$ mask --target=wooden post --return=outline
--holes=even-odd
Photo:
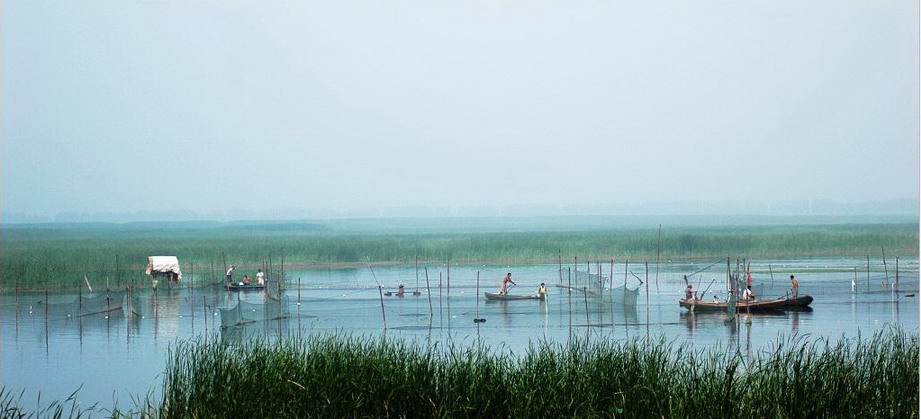
[[[576,256],[574,256],[574,267],[576,279],[577,283],[578,281],[578,257]],[[570,273],[570,280],[569,285],[570,289],[572,285],[571,282],[571,277],[572,273]]]
[[[614,288],[613,284],[614,268],[614,259],[611,257],[610,264],[609,290],[610,291],[612,304],[611,305],[612,310],[611,313],[611,319],[612,327],[615,323],[614,312]]]
[[[661,233],[661,223],[658,227],[657,250],[656,258],[655,275],[655,281],[657,293],[659,290],[658,280],[659,268],[660,253]]]
[[[884,248],[881,245],[881,250],[884,267],[884,269],[886,280],[886,286],[889,286],[889,282],[888,269],[885,256]]]
[[[867,258],[867,284],[867,291],[869,294],[870,290],[870,258],[868,253]]]
[[[216,284],[214,270],[214,263],[213,258],[209,258],[210,266],[211,277],[209,282],[210,286]]]
[[[427,288],[428,300],[430,308],[430,320],[433,315],[433,308],[431,294],[431,289],[429,281],[429,275],[428,277],[427,267],[425,267],[425,275]],[[479,273],[478,276],[479,278]]]
[[[896,257],[896,262],[895,281],[895,292],[898,293],[899,281],[899,257]]]
[[[480,318],[479,316],[479,312],[480,296],[479,298],[480,290],[480,272],[478,269],[477,273],[476,282],[476,313],[474,321],[474,323],[479,323]]]
[[[590,324],[589,313],[589,308],[587,300],[587,287],[583,286],[583,294],[585,306],[586,328],[587,332],[589,329]],[[587,334],[588,336],[588,331]]]
[[[562,264],[561,249],[558,249],[559,269],[559,283],[561,287],[562,285]]]
[[[646,339],[648,343],[650,336],[650,329],[649,306],[649,274],[648,261],[644,261],[645,271],[645,276],[646,298],[646,329],[647,333],[646,334]]]
[[[383,321],[383,327],[386,331],[387,327],[386,322],[386,317],[384,307],[383,295],[382,291],[382,287],[379,283],[378,285],[379,289],[379,294],[380,298],[382,315]]]
[[[624,282],[625,292],[627,288],[628,273],[629,259],[625,259],[625,267],[624,278]]]
[[[570,341],[572,338],[572,300],[571,296],[572,284],[572,269],[568,269],[568,285],[567,289],[568,291],[569,313],[569,333]]]

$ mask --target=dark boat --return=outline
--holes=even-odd
[[[248,285],[232,284],[227,287],[229,291],[247,291],[264,290],[266,285]]]
[[[489,300],[507,301],[512,300],[542,300],[544,299],[543,295],[538,294],[520,295],[501,294],[495,293],[485,292],[484,294],[486,299]]]
[[[736,310],[739,312],[761,312],[791,310],[803,309],[809,306],[813,300],[813,297],[806,295],[806,296],[794,298],[782,298],[767,300],[758,300],[749,302],[741,301],[736,301]],[[695,301],[684,299],[679,299],[678,302],[680,306],[696,312],[705,312],[726,311],[728,303],[724,301],[718,302],[711,302],[699,300]]]

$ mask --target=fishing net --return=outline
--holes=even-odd
[[[97,315],[104,315],[110,313],[120,313],[124,306],[126,293],[122,291],[106,291],[86,294],[35,294],[23,296],[18,303],[18,309],[32,313],[47,313],[47,317],[52,320]]]
[[[599,274],[586,271],[582,271],[575,269],[570,272],[564,272],[563,278],[566,284],[563,288],[571,287],[573,291],[580,292],[584,292],[589,298],[593,297],[612,302],[616,305],[622,305],[626,307],[635,307],[639,293],[639,289],[630,289],[624,284],[612,288],[613,282],[610,275]]]
[[[228,308],[219,308],[221,316],[221,324],[223,328],[258,322],[283,319],[287,317],[287,312],[288,298],[284,297],[279,299],[267,297],[263,303],[256,303],[239,300],[235,306]]]

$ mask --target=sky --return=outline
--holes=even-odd
[[[460,216],[469,208],[607,208],[643,212],[644,203],[693,203],[713,209],[727,202],[751,202],[770,209],[774,202],[878,202],[919,200],[919,9],[917,1],[351,1],[75,1],[5,0],[0,7],[2,78],[0,110],[0,212],[4,221],[68,213],[133,214],[155,218],[177,213],[203,219],[238,214],[259,217],[358,214],[370,209],[439,208]]]

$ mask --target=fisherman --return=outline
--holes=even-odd
[[[518,285],[511,279],[512,274],[509,272],[502,280],[501,284],[500,285],[498,293],[501,295],[503,295],[507,294],[508,288],[508,283],[510,283],[514,285]]]
[[[693,287],[690,283],[686,288],[685,293],[685,298],[686,300],[690,300],[694,299],[694,294]]]
[[[546,297],[547,291],[547,289],[545,283],[541,283],[537,291],[538,294],[542,299]]]
[[[243,284],[249,286],[251,282],[251,278],[247,275],[244,275],[243,280]]]
[[[750,285],[748,285],[743,293],[743,300],[748,301],[754,301],[756,297],[752,291]]]
[[[232,278],[235,267],[232,264],[229,269],[226,272],[226,281],[229,283],[233,283]]]
[[[715,303],[719,303],[719,299],[717,295],[714,295],[713,298],[713,302]]]
[[[799,289],[798,280],[793,276],[795,275],[790,275],[791,287],[791,291],[793,298],[797,298],[798,296],[798,287]]]
[[[398,286],[398,290],[396,294],[397,297],[403,297],[405,293],[405,288],[403,284],[401,284]]]
[[[258,271],[256,275],[257,284],[261,286],[265,286],[265,275],[260,268]]]

